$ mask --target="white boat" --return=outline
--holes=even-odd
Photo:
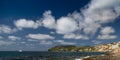
[[[22,52],[22,50],[19,50],[19,52]]]

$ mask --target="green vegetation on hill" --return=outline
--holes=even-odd
[[[91,46],[80,46],[68,45],[59,45],[61,46],[56,46],[49,49],[47,50],[49,51],[56,52],[60,51],[58,52],[95,52],[96,51],[95,47]]]

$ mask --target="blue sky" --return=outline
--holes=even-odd
[[[47,0],[1,0],[0,3],[0,50],[3,51],[14,51],[22,49],[22,50],[29,51],[44,51],[51,47],[58,45],[75,45],[79,46],[84,45],[95,45],[108,43],[115,42],[119,42],[120,38],[119,39],[120,31],[120,1],[116,0],[71,0],[67,1],[61,0],[51,0],[53,1]]]

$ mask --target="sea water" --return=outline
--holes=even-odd
[[[15,51],[0,51],[0,60],[75,60],[77,58],[81,58],[87,56],[93,56],[106,54],[103,52],[55,52],[41,51],[25,51],[21,52]]]

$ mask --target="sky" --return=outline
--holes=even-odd
[[[120,37],[120,0],[51,0],[53,1],[49,0],[0,0],[0,51],[16,51],[20,50],[27,51],[46,51],[50,48],[59,45],[72,45],[81,46],[88,45],[93,46],[97,45],[110,43],[115,42],[119,42],[120,40],[119,35]]]

